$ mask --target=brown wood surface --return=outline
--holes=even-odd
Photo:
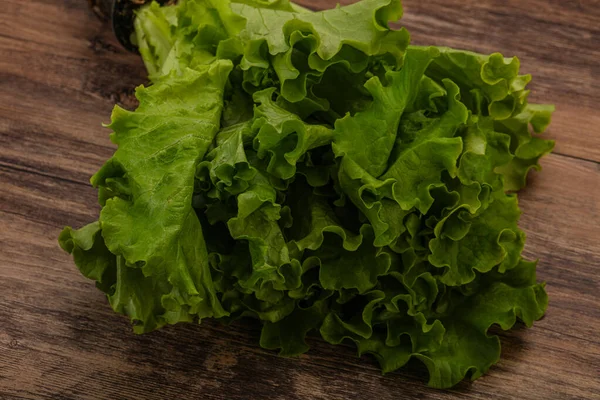
[[[414,43],[447,45],[485,52],[501,51],[506,55],[520,55],[523,71],[534,74],[532,100],[554,103],[558,109],[548,135],[558,140],[555,153],[543,161],[544,171],[531,175],[530,184],[519,196],[523,214],[521,225],[528,235],[526,256],[539,259],[539,278],[546,281],[551,303],[546,317],[532,328],[502,333],[503,350],[501,362],[475,383],[463,382],[454,390],[440,391],[425,387],[425,371],[417,362],[396,373],[382,376],[372,358],[358,359],[350,346],[332,346],[313,338],[313,350],[298,359],[284,359],[258,347],[258,326],[248,321],[229,327],[207,321],[200,325],[180,325],[142,336],[133,335],[126,319],[113,313],[101,293],[77,271],[70,258],[58,248],[56,238],[63,225],[81,226],[97,218],[96,195],[87,180],[115,150],[100,123],[107,121],[115,101],[133,108],[132,91],[146,79],[141,59],[120,49],[107,26],[96,19],[83,0],[1,0],[0,5],[0,399],[164,399],[187,398],[226,399],[406,399],[495,398],[540,399],[600,399],[600,111],[600,1],[589,0],[405,0],[405,16],[402,22],[412,33]],[[305,0],[300,3],[316,8],[331,7],[336,1]]]

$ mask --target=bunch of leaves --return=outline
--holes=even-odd
[[[313,330],[330,343],[355,342],[359,353],[373,353],[385,372],[396,370],[415,357],[428,367],[431,387],[450,387],[468,375],[475,380],[500,358],[500,340],[487,332],[493,324],[509,330],[518,318],[528,326],[543,315],[548,303],[543,284],[536,284],[535,264],[521,259],[525,236],[517,225],[520,213],[514,192],[524,186],[527,173],[554,144],[537,136],[549,124],[552,107],[527,103],[529,75],[519,75],[519,59],[443,48],[409,46],[408,32],[388,28],[403,13],[399,0],[369,0],[320,12],[309,12],[285,0],[183,0],[174,6],[149,5],[141,9],[136,20],[136,39],[153,84],[136,90],[139,106],[134,112],[115,107],[109,127],[119,150],[90,180],[98,190],[102,209],[98,221],[75,231],[68,227],[60,235],[60,245],[73,256],[81,272],[105,292],[113,309],[130,317],[135,332],[144,333],[169,324],[212,317],[227,321],[253,316],[262,322],[261,346],[289,357],[309,350],[304,338]]]

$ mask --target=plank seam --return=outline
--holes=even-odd
[[[49,174],[29,168],[24,168],[20,166],[13,164],[0,161],[0,167],[3,168],[9,169],[14,171],[27,173],[38,176],[54,179],[65,182],[85,186],[89,186],[92,185],[88,182],[83,182],[51,174]]]

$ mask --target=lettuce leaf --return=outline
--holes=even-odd
[[[530,75],[519,75],[519,59],[439,47],[409,46],[409,32],[388,27],[403,14],[399,0],[367,0],[331,10],[311,12],[286,0],[181,0],[175,5],[150,4],[139,9],[135,22],[137,43],[153,84],[136,89],[139,106],[134,112],[115,107],[110,126],[117,151],[92,178],[102,209],[98,220],[76,231],[67,226],[59,236],[60,246],[72,255],[79,270],[104,292],[114,310],[130,317],[135,332],[142,333],[180,322],[199,322],[208,316],[227,322],[250,316],[262,324],[260,346],[290,357],[309,351],[308,336],[319,333],[329,343],[354,342],[360,354],[373,354],[384,372],[395,371],[414,358],[426,364],[432,387],[449,388],[466,377],[479,378],[500,358],[500,339],[488,331],[493,324],[509,330],[519,318],[528,326],[543,316],[548,302],[543,284],[536,283],[535,264],[522,259],[525,236],[518,226],[520,213],[515,192],[525,185],[528,171],[539,168],[539,159],[553,149],[553,143],[539,136],[549,124],[553,107],[528,103]]]

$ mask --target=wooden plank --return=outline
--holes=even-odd
[[[134,88],[147,80],[143,64],[138,56],[127,52],[118,45],[108,25],[100,22],[87,8],[84,1],[63,2],[45,1],[28,2],[5,0],[0,11],[3,22],[0,26],[0,136],[0,165],[10,165],[48,175],[66,177],[84,183],[115,150],[108,138],[109,131],[100,125],[104,122],[109,122],[111,109],[116,102],[128,108],[135,108]]]
[[[551,303],[547,316],[530,331],[522,328],[503,334],[503,357],[488,375],[472,384],[464,382],[455,390],[439,391],[426,388],[423,381],[426,374],[417,363],[397,373],[381,376],[372,358],[357,359],[350,346],[333,346],[313,338],[313,350],[298,359],[283,359],[258,347],[258,326],[250,320],[228,327],[207,320],[200,326],[180,325],[142,336],[132,334],[127,321],[113,313],[101,294],[77,272],[70,258],[57,249],[56,238],[63,224],[82,225],[93,220],[97,213],[94,190],[83,185],[9,168],[1,168],[0,219],[0,279],[4,284],[0,296],[0,347],[0,393],[23,398],[49,398],[53,393],[68,398],[162,398],[194,395],[217,399],[260,398],[269,392],[275,398],[319,398],[323,399],[376,397],[386,399],[432,398],[510,398],[514,396],[533,399],[592,398],[600,389],[594,374],[599,367],[600,345],[597,333],[600,329],[596,276],[600,258],[600,248],[595,238],[600,237],[598,199],[600,171],[596,164],[553,155],[546,160],[544,173],[534,174],[529,188],[522,193],[520,204],[524,211],[522,225],[529,237],[525,254],[540,258],[539,277],[547,282]]]
[[[133,88],[146,80],[143,65],[137,56],[125,52],[116,43],[108,27],[95,20],[85,7],[72,4],[62,7],[54,2],[23,2],[8,0],[4,11],[7,22],[0,32],[0,90],[5,94],[0,101],[0,112],[5,118],[0,124],[2,151],[0,161],[12,165],[17,164],[38,171],[44,170],[56,176],[66,173],[83,182],[96,170],[112,149],[107,132],[99,124],[108,121],[113,102],[118,102],[130,108],[134,107]],[[548,136],[557,139],[557,153],[600,162],[600,134],[600,114],[594,111],[600,102],[600,90],[592,76],[600,74],[598,63],[600,49],[593,45],[599,34],[590,18],[598,9],[585,4],[578,8],[566,8],[559,2],[528,1],[532,7],[525,7],[514,1],[502,6],[496,1],[448,3],[440,0],[423,6],[417,1],[407,0],[405,16],[402,21],[412,33],[413,41],[420,44],[432,43],[467,48],[484,52],[500,51],[521,56],[524,71],[534,73],[532,100],[556,103],[558,108]],[[54,155],[46,143],[55,141],[67,153],[57,171]],[[565,22],[551,29],[546,26],[546,15],[559,15],[575,22],[564,29]],[[332,6],[334,1],[308,1],[304,3],[314,7]],[[80,146],[89,157],[83,158],[67,152]],[[98,150],[89,151],[89,143],[108,148],[97,157]],[[512,30],[512,26],[528,25],[516,34]],[[577,38],[578,50],[574,56],[573,38]],[[536,45],[540,42],[553,44],[551,48]],[[493,32],[486,34],[488,25],[494,27]],[[524,18],[528,23],[518,24],[518,18]],[[54,32],[58,25],[61,30],[58,35]],[[48,15],[52,16],[53,23],[48,23]],[[69,121],[70,127],[65,129],[65,121]]]
[[[208,320],[201,325],[180,325],[142,336],[133,335],[127,320],[113,313],[102,295],[78,273],[70,258],[57,247],[56,238],[64,224],[81,226],[97,218],[96,194],[87,181],[114,149],[100,123],[107,121],[114,102],[134,108],[133,88],[146,80],[141,59],[120,49],[107,26],[97,21],[82,0],[3,0],[0,13],[0,209],[0,399],[56,399],[171,398],[246,399],[250,398],[303,399],[377,398],[386,399],[519,398],[540,399],[594,398],[600,396],[600,386],[594,373],[600,370],[598,271],[600,263],[600,166],[600,115],[593,110],[599,99],[598,77],[599,1],[567,2],[556,0],[451,0],[405,0],[405,24],[418,44],[444,44],[485,52],[500,51],[521,56],[524,71],[534,73],[533,100],[556,103],[559,108],[549,134],[558,140],[557,153],[544,161],[545,171],[533,174],[529,187],[519,195],[523,214],[521,225],[528,234],[527,257],[540,258],[539,277],[547,282],[551,301],[547,316],[531,330],[520,329],[502,334],[503,357],[488,375],[472,384],[464,382],[452,391],[436,391],[423,386],[426,372],[417,362],[399,372],[382,376],[372,358],[357,359],[351,346],[332,346],[314,337],[312,351],[296,359],[283,359],[258,347],[259,327],[250,320],[227,327]],[[298,2],[318,8],[333,6],[334,0],[304,0]]]

